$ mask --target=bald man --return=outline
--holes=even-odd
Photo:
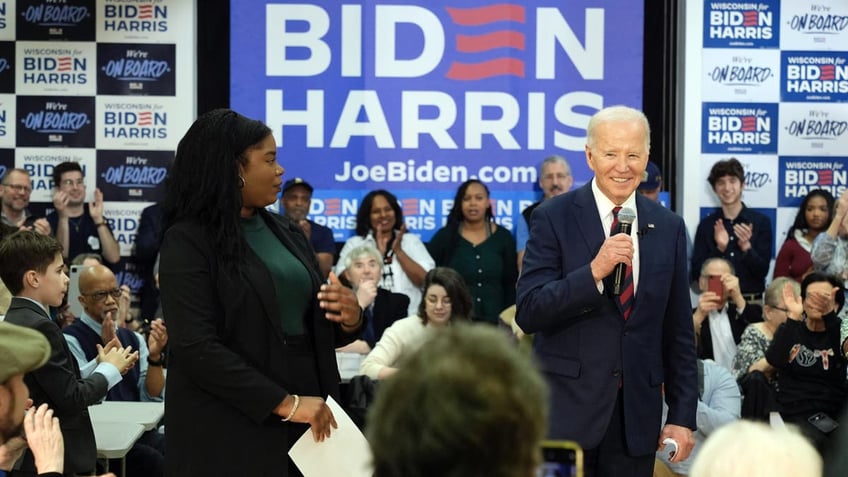
[[[167,342],[167,330],[161,318],[151,322],[149,339],[145,340],[141,334],[116,325],[115,321],[118,311],[118,302],[122,292],[112,271],[101,263],[84,269],[79,276],[79,300],[83,308],[81,318],[63,330],[69,347],[81,368],[96,355],[98,343],[102,346],[116,336],[124,347],[131,346],[139,352],[139,365],[128,372],[120,383],[111,389],[107,395],[107,401],[163,401],[165,381],[163,369],[163,349]],[[144,433],[127,455],[127,476],[155,476],[164,474],[164,437],[155,430]]]

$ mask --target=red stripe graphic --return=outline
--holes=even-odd
[[[446,75],[447,78],[457,80],[478,80],[498,76],[512,75],[522,78],[525,76],[524,65],[523,61],[512,58],[501,58],[475,64],[470,64],[457,62],[453,62],[449,70]]]
[[[61,57],[57,58],[58,65],[57,70],[60,71],[71,71],[71,58],[69,57]]]
[[[758,19],[758,11],[743,11],[743,26],[756,26]]]
[[[150,112],[140,112],[138,115],[138,126],[151,126],[152,124],[152,113]]]
[[[831,81],[835,79],[835,65],[824,65],[820,67],[821,73],[820,79],[824,81]]]
[[[457,51],[465,53],[476,53],[498,48],[512,48],[520,50],[525,50],[525,37],[523,33],[507,30],[503,30],[481,35],[457,35],[456,39],[457,43]]]
[[[520,5],[506,4],[500,4],[483,7],[473,8],[459,8],[447,7],[446,9],[455,24],[467,26],[476,26],[501,21],[512,21],[521,23],[525,23],[526,19],[525,14],[525,7]]]
[[[419,211],[419,203],[417,199],[411,198],[409,199],[402,199],[402,206],[404,216],[418,215]]]
[[[324,199],[325,209],[325,215],[336,215],[340,214],[341,210],[341,200],[337,198],[335,199]]]
[[[755,131],[756,123],[756,117],[752,116],[746,116],[742,118],[742,131],[747,132]]]
[[[818,185],[833,185],[833,170],[819,170],[818,173]]]
[[[138,18],[141,19],[152,19],[153,17],[153,7],[154,6],[150,5],[139,6],[139,13]]]

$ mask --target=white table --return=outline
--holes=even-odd
[[[126,455],[135,443],[144,432],[154,429],[161,420],[164,414],[164,403],[158,402],[135,402],[105,401],[88,408],[95,435],[98,456],[107,459],[121,459],[122,476],[126,476]]]
[[[357,353],[341,352],[336,352],[337,363],[342,384],[350,381],[351,378],[359,374],[359,370],[360,364],[364,357],[363,355]]]
[[[132,402],[106,401],[102,403],[90,406],[88,407],[92,422],[100,422],[123,423],[138,424],[142,425],[145,431],[154,429],[162,418],[164,414],[164,403],[158,402]]]
[[[98,456],[107,459],[121,459],[121,475],[126,477],[126,455],[145,430],[144,426],[136,423],[118,422],[106,422],[91,420],[94,430]]]

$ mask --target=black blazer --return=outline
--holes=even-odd
[[[260,210],[260,214],[275,235],[307,269],[311,278],[313,300],[305,324],[314,356],[292,353],[283,334],[272,278],[262,260],[248,247],[242,277],[230,275],[219,266],[219,253],[212,240],[213,233],[197,221],[186,221],[175,224],[166,231],[160,252],[160,280],[163,311],[168,324],[169,346],[165,419],[167,430],[166,474],[175,476],[226,475],[287,475],[288,447],[308,427],[281,422],[272,412],[288,394],[331,396],[338,400],[339,377],[334,349],[353,340],[355,335],[343,334],[340,326],[326,319],[318,304],[316,295],[322,281],[315,255],[300,227],[286,218]]]
[[[391,326],[394,322],[407,316],[410,298],[406,295],[401,293],[395,293],[378,287],[373,309],[372,319],[375,341],[367,343],[373,349],[387,328]]]
[[[71,353],[60,329],[48,316],[43,309],[33,302],[22,298],[13,298],[4,321],[38,330],[45,335],[51,346],[51,356],[47,363],[42,367],[25,375],[24,380],[28,387],[35,406],[45,403],[54,411],[54,415],[59,418],[64,441],[65,457],[64,471],[66,475],[90,473],[95,469],[96,459],[96,443],[87,407],[103,399],[108,391],[108,382],[102,374],[94,373],[86,379],[81,379],[78,363]],[[27,449],[21,471],[36,473],[32,453]]]
[[[728,309],[727,313],[730,320],[730,325],[734,341],[737,345],[741,342],[741,338],[744,331],[748,324],[762,321],[762,317],[758,314],[763,308],[756,306],[747,305],[741,314],[733,303],[728,303]],[[699,359],[714,359],[714,353],[710,329],[707,316],[701,326],[700,337],[697,342],[698,355]]]

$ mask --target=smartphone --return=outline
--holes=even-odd
[[[816,428],[823,433],[828,434],[834,430],[839,427],[839,423],[824,412],[819,412],[807,418],[809,422]]]
[[[720,300],[719,304],[720,308],[724,306],[724,290],[720,275],[710,275],[708,278],[708,290],[714,293],[718,296]]]
[[[85,267],[82,265],[71,265],[69,276],[70,280],[67,293],[67,300],[70,310],[74,317],[79,318],[82,314],[83,310],[82,305],[79,300],[79,275]]]
[[[537,468],[536,477],[583,477],[583,454],[582,449],[576,442],[560,440],[547,440],[542,442],[542,455],[543,461],[541,465]]]

